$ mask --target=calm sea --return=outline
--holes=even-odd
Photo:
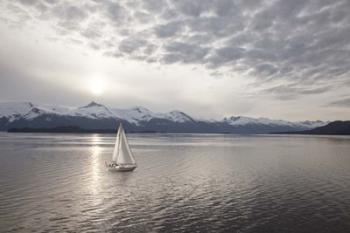
[[[0,133],[0,232],[264,232],[268,233],[297,232],[317,233],[328,232],[350,232],[350,137],[310,136],[291,136],[263,135],[257,136],[178,134],[137,134],[129,135],[129,140],[139,166],[133,173],[111,173],[106,170],[104,162],[110,160],[114,144],[114,135],[44,134],[14,134]]]

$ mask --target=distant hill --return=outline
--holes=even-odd
[[[226,133],[249,134],[279,132],[285,132],[309,130],[319,126],[324,126],[328,122],[318,121],[307,121],[295,122],[280,120],[276,120],[265,118],[253,118],[242,116],[232,116],[217,120],[207,119],[198,119],[187,114],[181,111],[176,110],[164,113],[155,112],[143,107],[136,107],[127,109],[113,108],[94,102],[88,104],[80,107],[71,107],[56,105],[41,105],[29,102],[4,102],[0,104],[0,131],[23,132],[114,132],[121,121],[127,132],[152,132],[175,133]]]
[[[25,133],[97,133],[104,134],[106,133],[111,134],[116,133],[116,129],[84,129],[74,126],[61,126],[63,127],[45,128],[12,128],[8,130],[8,132],[13,133],[20,133],[18,132]],[[162,132],[148,131],[139,131],[136,133],[160,133]],[[132,133],[134,132],[130,132],[128,133]]]
[[[335,121],[323,126],[319,127],[309,130],[300,131],[292,132],[284,132],[282,133],[291,134],[302,134],[321,135],[350,135],[350,121]]]

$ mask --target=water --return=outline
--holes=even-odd
[[[139,166],[133,173],[113,173],[106,171],[104,162],[110,160],[114,142],[114,135],[32,134],[11,134],[1,133],[0,138],[0,232],[270,232],[350,232],[350,137],[280,136],[192,135],[157,135],[151,134],[129,135],[130,143]]]

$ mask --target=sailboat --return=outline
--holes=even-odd
[[[112,160],[110,163],[105,162],[108,169],[108,170],[113,171],[124,171],[122,172],[132,171],[137,167],[136,162],[134,158],[131,150],[129,146],[127,138],[125,134],[125,132],[121,123],[120,123],[117,134],[116,141],[113,153]]]

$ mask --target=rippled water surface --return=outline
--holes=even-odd
[[[275,136],[195,135],[153,134],[129,135],[130,143],[139,166],[133,173],[110,173],[105,168],[105,161],[110,160],[113,148],[114,135],[34,134],[13,134],[1,133],[0,138],[0,232],[270,232],[350,232],[350,137]]]

